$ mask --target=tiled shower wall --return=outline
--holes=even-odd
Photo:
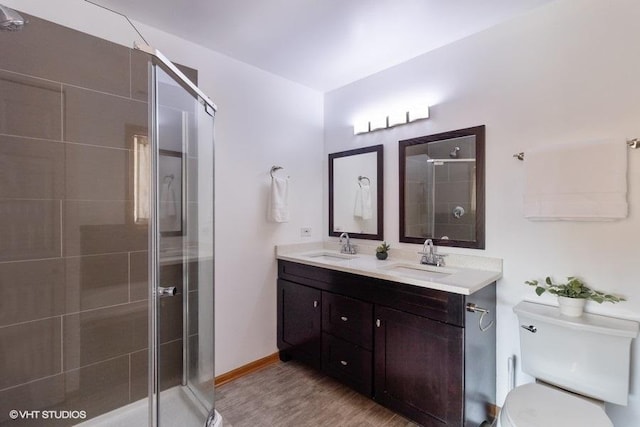
[[[21,32],[0,32],[0,425],[41,425],[35,420],[8,420],[8,410],[61,409],[87,411],[87,419],[147,396],[148,322],[147,225],[133,222],[133,134],[146,133],[148,117],[147,94],[147,55],[31,16],[29,23]],[[182,362],[182,330],[181,297],[163,301],[162,316],[170,320],[161,324],[162,379],[164,387],[180,383]],[[161,274],[174,285],[182,278],[180,266],[167,266]],[[60,426],[74,423],[62,420]]]

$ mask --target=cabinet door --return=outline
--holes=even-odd
[[[289,356],[310,364],[319,369],[321,365],[321,291],[316,289],[283,280],[278,280],[278,348]]]
[[[417,421],[424,426],[463,426],[463,372],[464,368],[463,351],[463,328],[446,324],[384,307],[376,306],[375,311],[376,325],[375,329],[374,356],[375,387],[374,398],[382,404]]]

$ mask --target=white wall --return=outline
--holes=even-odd
[[[215,126],[216,231],[216,375],[276,352],[276,268],[274,244],[302,241],[299,227],[312,226],[312,239],[322,239],[322,187],[323,127],[322,94],[143,24],[136,24],[150,44],[162,52],[173,61],[198,69],[200,88],[220,107]],[[3,5],[130,47],[139,39],[123,18],[79,0],[2,0]],[[284,224],[273,224],[266,221],[266,206],[270,167],[279,164],[291,178],[290,202],[291,222]]]
[[[504,276],[498,283],[498,374],[497,403],[502,406],[507,390],[506,357],[519,353],[518,328],[511,307],[524,298],[553,303],[553,298],[537,298],[532,289],[522,284],[526,280],[551,275],[560,280],[569,275],[578,275],[595,288],[624,294],[630,301],[614,306],[589,303],[586,310],[640,320],[640,288],[638,280],[638,241],[640,234],[640,150],[629,150],[629,217],[623,221],[607,223],[531,222],[524,219],[522,212],[523,164],[511,155],[541,145],[608,137],[618,138],[623,145],[626,137],[640,137],[640,57],[638,49],[637,23],[640,19],[640,3],[635,0],[558,0],[531,13],[329,93],[325,97],[325,154],[381,143],[385,145],[385,238],[392,246],[419,247],[398,243],[398,140],[482,124],[486,124],[486,251],[450,249],[457,252],[504,258]],[[367,112],[389,109],[417,99],[433,103],[430,120],[354,137],[351,126],[354,119]],[[629,407],[609,407],[616,426],[635,426],[640,418],[640,347],[637,339],[633,345],[633,374]],[[525,374],[517,373],[518,384],[531,380]]]

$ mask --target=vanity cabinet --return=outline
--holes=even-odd
[[[471,295],[465,295],[447,292],[287,261],[278,260],[278,344],[281,360],[296,359],[307,363],[424,426],[476,426],[491,418],[488,412],[495,403],[495,326],[482,332],[478,326],[478,314],[465,311],[466,303],[474,303],[495,313],[495,283],[487,286]]]
[[[321,365],[321,291],[313,288],[282,280],[278,282],[278,342],[280,348],[286,349],[286,353],[280,353],[283,360],[293,357],[304,362],[320,370]]]
[[[380,326],[375,329],[375,397],[378,402],[426,425],[444,425],[461,426],[463,413],[463,376],[464,364],[463,349],[464,345],[463,328],[450,325],[422,317],[385,307],[376,307],[375,317]]]

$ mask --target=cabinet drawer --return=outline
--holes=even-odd
[[[322,327],[323,331],[370,350],[372,350],[373,311],[373,305],[369,303],[340,295],[324,292],[323,293]]]
[[[322,334],[323,355],[322,366],[325,373],[345,383],[360,392],[369,396],[372,396],[372,352],[356,345],[332,336],[326,333]]]

